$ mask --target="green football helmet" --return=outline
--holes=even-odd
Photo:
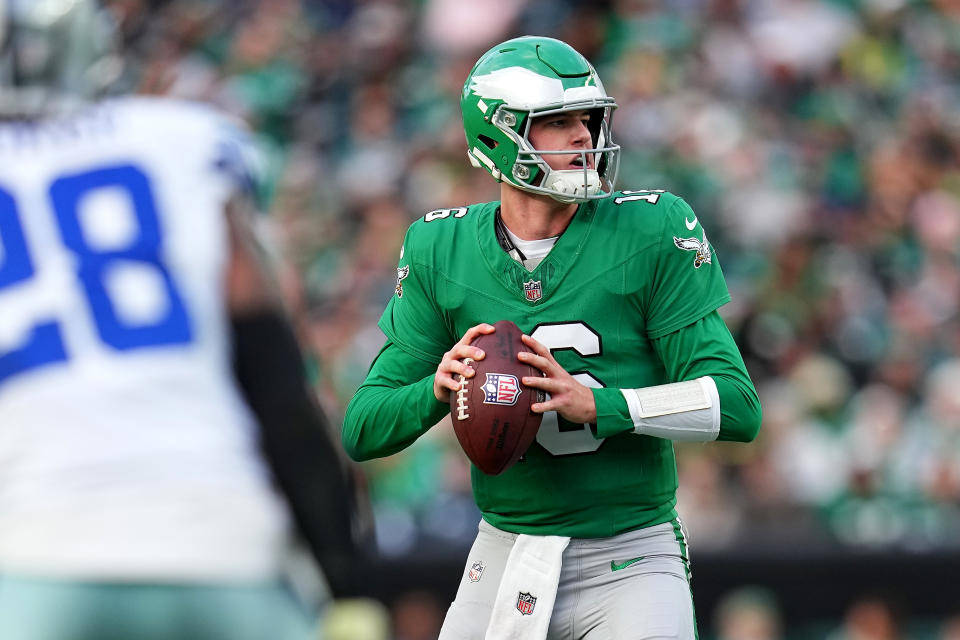
[[[580,54],[564,42],[546,37],[526,36],[503,42],[483,54],[468,75],[462,91],[461,108],[470,161],[474,166],[486,169],[498,182],[504,181],[524,191],[548,195],[561,202],[580,202],[608,197],[612,192],[619,165],[620,147],[612,142],[610,129],[612,112],[617,106],[615,100],[607,95],[593,66]],[[587,109],[589,116],[588,127],[592,137],[592,149],[536,150],[528,139],[532,119],[554,114]],[[549,154],[581,154],[582,169],[557,170],[550,167],[543,157]],[[593,156],[595,168],[588,168],[587,156]]]
[[[114,54],[116,41],[114,23],[108,13],[94,0],[0,0],[0,117],[28,117],[68,110],[100,95],[120,75],[121,67],[119,56]]]

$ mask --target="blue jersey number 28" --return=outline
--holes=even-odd
[[[49,185],[49,200],[64,246],[76,257],[77,277],[85,294],[99,337],[104,344],[121,351],[146,347],[186,343],[191,341],[191,328],[186,308],[173,279],[162,260],[162,235],[153,192],[148,177],[137,166],[127,164],[107,167],[59,177]],[[165,312],[162,316],[145,324],[131,324],[120,317],[108,291],[106,277],[111,269],[120,267],[125,263],[136,263],[153,269],[160,278],[167,297]],[[137,224],[135,235],[125,247],[102,249],[90,246],[84,235],[80,211],[85,199],[103,189],[121,190],[129,197],[132,212]],[[21,344],[7,351],[0,350],[0,386],[9,377],[43,365],[66,361],[69,357],[57,319],[44,318],[37,321]],[[0,290],[29,281],[35,272],[16,199],[0,185]]]

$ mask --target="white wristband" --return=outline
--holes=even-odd
[[[706,376],[695,380],[635,389],[620,389],[626,400],[636,433],[677,441],[704,442],[715,440],[719,434],[720,422],[720,401],[716,385],[712,377]]]

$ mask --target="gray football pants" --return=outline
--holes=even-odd
[[[697,636],[690,586],[687,547],[679,522],[674,521],[608,538],[571,540],[563,555],[558,591],[548,631],[548,640],[640,640],[657,639],[694,640]],[[497,529],[482,519],[476,540],[470,551],[457,594],[446,615],[438,640],[483,640],[505,565],[516,535]],[[478,577],[478,562],[484,566]]]

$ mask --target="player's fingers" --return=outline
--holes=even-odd
[[[533,353],[520,351],[517,355],[519,361],[524,362],[533,366],[549,376],[557,373],[558,365],[552,359]]]
[[[553,360],[552,354],[551,354],[549,349],[541,343],[528,335],[525,334],[520,337],[524,344],[531,348],[537,355]]]
[[[461,377],[466,378],[470,378],[474,376],[475,372],[470,365],[469,360],[466,364],[459,361],[450,361],[448,366],[444,367],[437,373],[436,378],[440,383],[443,386],[454,391],[459,390],[461,385]]]
[[[446,377],[440,380],[442,386],[447,389],[451,391],[459,391],[461,386],[459,376],[457,377]]]
[[[457,344],[444,356],[453,360],[463,360],[469,358],[475,360],[482,360],[485,356],[484,351],[476,347],[466,344]]]
[[[560,405],[560,403],[548,396],[546,400],[542,402],[534,403],[531,406],[531,411],[535,413],[545,413],[551,411],[557,411]]]
[[[468,378],[473,376],[475,372],[472,366],[473,360],[470,356],[465,355],[459,358],[454,355],[444,360],[441,365],[441,370],[455,377],[457,375],[463,375]]]
[[[462,338],[458,341],[457,346],[464,345],[469,345],[478,335],[493,333],[495,329],[492,324],[485,323],[481,323],[470,328],[466,331]]]
[[[453,357],[460,359],[470,357],[476,360],[482,359],[485,355],[481,349],[474,347],[470,344],[477,336],[494,332],[495,328],[491,325],[487,323],[482,323],[469,328],[460,340],[456,343],[448,354],[453,354]]]
[[[439,373],[434,376],[434,394],[438,401],[445,402],[449,402],[451,392],[458,390],[456,389],[452,389],[449,383],[450,378],[442,375]]]
[[[551,378],[539,376],[525,376],[520,380],[523,384],[529,387],[539,389],[551,393],[555,393],[560,390],[560,386],[558,382]]]

